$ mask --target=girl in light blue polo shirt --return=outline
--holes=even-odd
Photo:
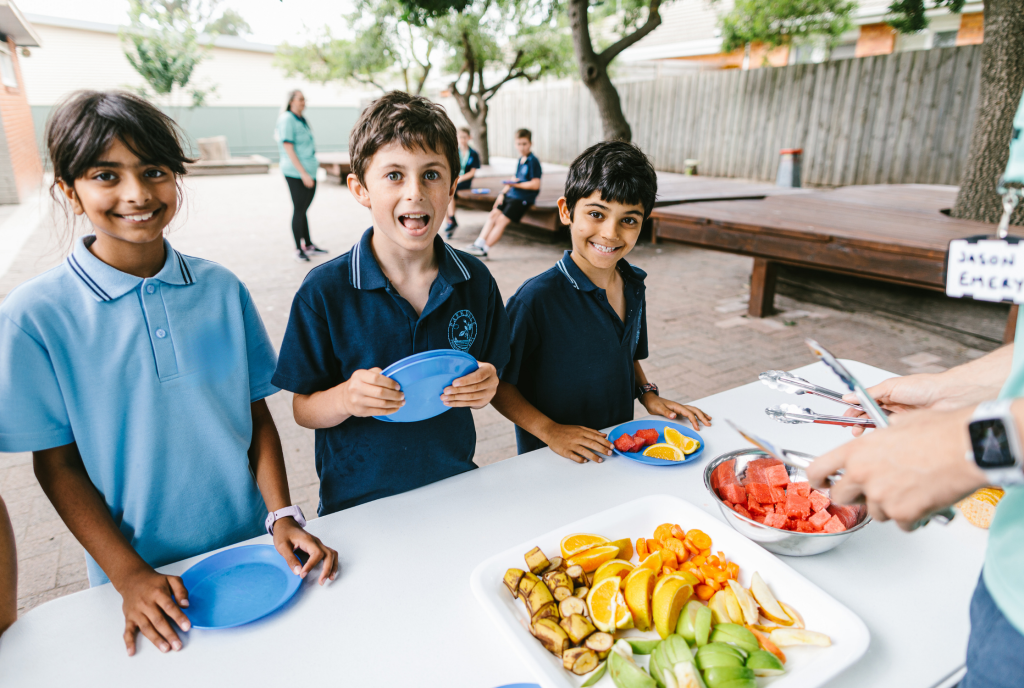
[[[129,93],[80,91],[55,109],[45,134],[55,176],[51,194],[76,216],[85,216],[94,233],[77,240],[65,263],[13,289],[0,309],[0,452],[32,451],[36,476],[64,522],[85,548],[91,584],[111,582],[124,599],[125,641],[130,656],[139,630],[164,652],[182,647],[173,625],[187,632],[188,592],[178,577],[159,574],[154,568],[271,531],[277,548],[298,576],[324,560],[321,584],[336,574],[336,553],[304,530],[301,511],[291,505],[280,440],[264,399],[278,390],[270,383],[277,357],[246,287],[232,273],[215,263],[180,254],[162,237],[180,205],[180,180],[187,162],[175,123],[148,102]],[[303,568],[292,552],[297,548],[311,555]]]

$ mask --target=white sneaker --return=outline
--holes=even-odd
[[[482,257],[486,257],[488,253],[487,249],[476,244],[471,244],[462,249],[467,253],[474,256]]]

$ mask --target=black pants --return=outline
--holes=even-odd
[[[302,248],[303,239],[307,245],[312,244],[310,236],[306,212],[312,202],[316,189],[316,184],[315,180],[312,188],[307,188],[299,178],[285,177],[291,194],[294,208],[292,223],[292,230],[297,250]]]

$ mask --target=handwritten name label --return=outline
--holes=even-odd
[[[1010,243],[1004,240],[988,239],[971,242],[965,239],[950,242],[947,258],[946,291],[947,295],[954,298],[970,298],[992,302],[1009,301],[1017,303],[1024,303],[1024,243]]]

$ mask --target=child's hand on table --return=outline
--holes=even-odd
[[[662,398],[652,392],[646,392],[640,401],[649,413],[653,415],[659,415],[673,420],[680,416],[686,417],[690,422],[694,430],[699,430],[701,422],[707,426],[711,426],[711,417],[698,408]]]
[[[547,444],[550,449],[560,456],[570,459],[578,463],[585,463],[589,460],[599,463],[603,462],[602,454],[611,456],[612,450],[612,444],[607,440],[607,436],[602,432],[581,426],[563,425],[552,422],[549,427],[545,429],[544,436],[539,438]]]
[[[496,369],[492,364],[485,362],[478,362],[478,369],[470,374],[453,381],[452,385],[445,388],[441,397],[444,404],[450,407],[467,407],[478,409],[485,407],[493,398],[497,390],[499,380]]]
[[[188,593],[180,577],[161,574],[147,566],[142,570],[127,577],[123,586],[117,588],[123,599],[123,611],[126,623],[123,637],[129,657],[134,656],[136,648],[136,634],[139,630],[162,652],[181,650],[182,644],[170,622],[175,622],[182,631],[188,631],[192,626],[180,607],[188,607]]]
[[[338,559],[336,551],[326,546],[317,538],[299,526],[293,518],[285,517],[275,522],[273,529],[274,546],[294,572],[304,579],[309,571],[322,561],[324,565],[318,581],[321,586],[328,580],[334,581],[338,572]],[[309,555],[304,567],[294,553],[295,550],[300,550]]]
[[[397,411],[405,404],[405,398],[397,382],[381,374],[382,368],[355,371],[348,380],[341,384],[341,400],[345,413],[351,416],[364,417],[386,415]]]

